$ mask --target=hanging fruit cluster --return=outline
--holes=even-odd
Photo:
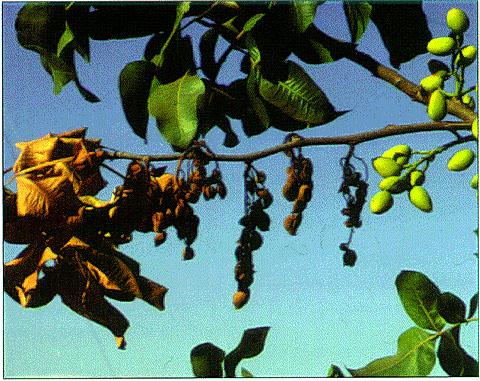
[[[313,170],[313,164],[310,159],[303,157],[300,147],[295,153],[293,149],[285,151],[285,154],[290,157],[291,163],[286,172],[288,176],[285,184],[282,189],[283,197],[288,201],[293,203],[291,214],[284,219],[284,226],[287,232],[292,235],[296,235],[297,230],[301,223],[302,219],[302,214],[306,207],[312,196],[313,184],[312,178]],[[285,143],[291,142],[302,138],[298,134],[292,133],[285,138]]]
[[[438,122],[444,119],[447,114],[447,99],[455,99],[459,101],[466,107],[472,110],[475,110],[475,101],[469,94],[474,88],[464,90],[465,74],[465,69],[473,63],[477,57],[477,49],[474,45],[463,46],[464,32],[469,28],[470,22],[465,13],[461,9],[454,8],[449,10],[446,16],[446,22],[450,32],[448,36],[444,37],[435,38],[429,41],[427,45],[427,50],[432,54],[436,56],[443,57],[450,56],[450,66],[439,60],[433,59],[428,62],[428,67],[431,74],[423,79],[420,84],[422,94],[429,97],[429,101],[427,111],[429,116],[433,121]],[[454,78],[455,82],[455,90],[452,94],[444,91],[445,82],[450,78]],[[476,133],[472,127],[472,132]]]
[[[250,292],[249,288],[254,280],[253,275],[254,271],[252,259],[252,252],[259,249],[263,243],[263,239],[259,231],[264,232],[269,230],[270,224],[270,219],[268,215],[265,211],[273,202],[273,198],[270,192],[264,186],[266,179],[265,173],[254,168],[251,164],[247,164],[244,175],[245,191],[245,214],[239,222],[243,227],[239,241],[235,253],[237,263],[235,267],[235,279],[238,283],[238,289],[233,298],[233,303],[236,309],[243,307],[248,301],[250,297]]]
[[[342,158],[340,162],[342,167],[343,174],[342,181],[339,191],[343,196],[346,202],[346,207],[342,209],[342,214],[349,217],[344,224],[346,227],[352,229],[348,241],[340,244],[340,249],[344,251],[343,260],[344,266],[354,267],[357,257],[356,252],[349,248],[353,235],[354,229],[361,227],[362,223],[360,219],[360,215],[366,200],[368,184],[365,180],[362,179],[362,174],[356,170],[354,166],[350,163],[350,159],[354,157],[362,162],[366,166],[362,159],[354,156],[354,146],[351,146],[349,152],[346,157]]]

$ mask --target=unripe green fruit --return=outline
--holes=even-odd
[[[439,88],[443,88],[443,84],[444,82],[442,76],[436,74],[432,74],[432,75],[426,77],[422,79],[421,83],[420,81],[420,86],[424,89],[429,92],[433,92],[435,90]],[[442,72],[443,76],[445,76],[447,72]]]
[[[470,186],[474,189],[478,189],[478,174],[479,173],[475,174],[471,181]]]
[[[422,187],[418,186],[414,186],[410,191],[409,194],[409,198],[411,203],[415,206],[421,210],[425,212],[431,212],[432,210],[432,203],[429,195],[428,194]]]
[[[398,145],[389,149],[382,154],[382,157],[393,159],[395,162],[401,166],[405,165],[408,161],[411,155],[411,148],[407,145]]]
[[[390,192],[386,191],[387,190],[382,190],[373,196],[370,202],[370,209],[373,213],[377,214],[381,214],[389,210],[392,206],[394,202],[393,198]]]
[[[447,112],[446,101],[444,96],[441,91],[437,89],[431,95],[428,107],[428,114],[430,118],[434,121],[438,122],[442,120],[446,116]]]
[[[424,173],[420,171],[412,171],[410,174],[410,184],[412,187],[415,186],[419,186],[423,185],[425,178]]]
[[[454,32],[458,34],[463,33],[469,28],[469,20],[465,13],[461,9],[453,8],[448,11],[446,18],[447,24],[450,29]]]
[[[394,159],[383,157],[378,157],[372,160],[372,164],[375,170],[384,178],[392,176],[398,176],[401,172],[402,167],[393,160]]]
[[[463,149],[454,154],[449,161],[447,167],[451,171],[462,171],[466,169],[473,163],[475,156],[474,152],[469,149]]]
[[[461,52],[463,57],[460,56],[460,54],[456,56],[455,63],[460,65],[464,67],[466,67],[472,64],[475,60],[477,56],[477,48],[471,45],[464,48],[463,48]]]
[[[475,138],[478,139],[478,118],[475,118],[475,119],[472,124],[472,133]]]
[[[473,98],[468,94],[467,94],[463,96],[462,97],[462,101],[461,99],[462,104],[463,104],[468,108],[472,110],[476,109],[475,108],[475,102]]]
[[[429,41],[427,45],[427,50],[431,53],[438,56],[446,56],[450,54],[453,50],[455,43],[454,39],[450,37],[439,37],[441,38],[436,38]]]
[[[406,189],[405,184],[403,181],[399,181],[400,177],[398,176],[391,176],[382,180],[379,184],[379,188],[383,191],[383,190],[388,191],[393,194],[398,194],[402,192]]]

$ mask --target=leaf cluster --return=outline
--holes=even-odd
[[[376,376],[390,377],[409,376],[427,376],[433,368],[437,356],[443,370],[450,376],[478,376],[478,362],[469,355],[461,346],[459,336],[461,325],[467,323],[474,315],[478,306],[478,293],[471,298],[468,316],[466,314],[466,305],[460,298],[449,292],[441,292],[437,286],[425,275],[419,272],[403,270],[397,277],[395,282],[398,294],[407,314],[417,326],[409,329],[401,334],[398,339],[398,349],[396,354],[374,360],[361,369],[347,369],[353,377]],[[435,342],[440,338],[436,353],[435,352]],[[453,326],[445,328],[447,323]],[[436,333],[428,333],[432,330]]]
[[[225,351],[209,342],[198,345],[192,349],[190,354],[193,373],[196,377],[224,377],[235,377],[235,371],[241,360],[254,357],[258,355],[263,351],[267,334],[268,334],[270,327],[258,327],[245,330],[238,346],[225,356]],[[247,377],[253,377],[253,375],[242,367],[242,376]]]
[[[149,115],[153,116],[162,135],[175,149],[185,150],[195,138],[205,135],[215,125],[226,133],[224,145],[231,147],[238,143],[238,138],[231,127],[230,119],[239,119],[247,136],[260,134],[272,126],[284,131],[295,131],[308,127],[328,123],[344,113],[335,110],[326,95],[301,66],[289,59],[293,54],[305,63],[317,65],[337,61],[355,50],[355,44],[362,36],[370,20],[377,26],[394,68],[426,51],[426,45],[431,37],[420,2],[404,4],[382,4],[375,2],[356,2],[344,1],[344,10],[352,42],[343,42],[326,35],[313,23],[316,13],[322,11],[322,2],[302,1],[257,3],[233,2],[158,4],[56,3],[31,3],[20,10],[15,25],[19,42],[22,46],[39,53],[45,68],[53,77],[55,93],[73,79],[87,101],[98,101],[97,97],[81,86],[76,74],[73,52],[77,51],[88,62],[90,55],[89,40],[123,39],[152,36],[146,45],[143,57],[126,65],[120,74],[119,89],[126,118],[135,134],[146,140]],[[229,55],[234,50],[244,55],[237,68],[247,76],[233,81],[227,86],[216,81]],[[199,42],[200,68],[195,62],[191,38],[183,33],[192,22],[209,27]],[[218,48],[226,44],[226,48],[218,59]]]

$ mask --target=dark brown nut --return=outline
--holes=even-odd
[[[164,231],[161,232],[156,234],[154,238],[154,243],[155,247],[156,247],[162,244],[166,241],[167,235],[168,234]]]
[[[292,235],[296,235],[297,230],[301,223],[302,217],[301,213],[297,213],[299,214],[293,214],[286,217],[284,221],[284,226],[288,233]]]

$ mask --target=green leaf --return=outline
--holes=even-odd
[[[221,364],[225,357],[225,351],[224,351],[211,343],[207,342],[196,346],[191,351],[190,356],[193,374],[197,377],[223,377],[223,372]]]
[[[146,139],[146,135],[149,116],[148,111],[148,99],[150,91],[150,87],[155,74],[156,67],[153,63],[146,61],[134,61],[127,64],[121,71],[119,79],[119,87],[123,110],[127,120],[136,135],[143,139]]]
[[[246,369],[243,366],[241,369],[241,373],[242,377],[246,378],[250,378],[254,377],[254,375]]]
[[[190,2],[179,2],[176,7],[176,18],[174,23],[173,28],[170,34],[162,48],[159,54],[156,55],[151,61],[158,66],[161,67],[163,63],[164,59],[164,53],[170,42],[180,26],[181,22],[183,18],[190,8]]]
[[[455,324],[460,323],[465,321],[466,309],[466,305],[460,298],[453,294],[448,292],[440,294],[437,304],[437,310],[440,315],[445,319],[445,321],[451,324]]]
[[[407,62],[419,55],[427,52],[426,47],[428,42],[432,39],[432,35],[428,28],[426,17],[422,9],[421,1],[404,3],[385,3],[373,2],[370,18],[378,28],[384,44],[390,55],[390,62],[393,67],[399,68],[401,63]]]
[[[51,53],[56,53],[59,40],[65,29],[66,14],[65,13],[65,3],[51,3],[29,2],[21,8],[17,15],[15,22],[15,27],[19,44],[27,49],[31,49],[31,46],[39,46]]]
[[[160,53],[163,49],[163,61],[161,67],[157,66],[156,76],[154,81],[164,84],[170,83],[180,78],[188,71],[195,74],[195,64],[193,54],[193,49],[190,36],[181,37],[178,30],[171,39],[165,34],[158,34],[153,36],[148,42],[145,48],[144,55],[145,60],[150,61]]]
[[[57,56],[59,56],[67,45],[73,42],[74,38],[73,32],[72,31],[69,27],[67,23],[66,22],[66,27],[64,32],[60,38],[60,39],[57,46]]]
[[[435,362],[435,341],[431,338],[434,336],[416,327],[412,327],[400,335],[398,339],[398,347],[396,355],[380,358],[371,362],[363,368],[357,369],[347,369],[353,377],[418,377],[427,376],[433,369]]]
[[[330,51],[323,46],[323,45],[311,38],[306,34],[302,34],[297,37],[296,43],[293,48],[293,53],[304,62],[308,64],[319,64],[331,62],[335,62],[331,55]]]
[[[262,77],[259,86],[259,93],[265,100],[274,105],[291,117],[299,121],[315,125],[320,125],[330,122],[344,112],[336,112],[333,106],[329,103],[328,99],[324,93],[304,70],[297,64],[292,61],[287,61],[288,69],[287,80],[273,83]]]
[[[258,79],[260,76],[260,70],[258,66],[253,66],[252,64],[251,68],[250,73],[247,79],[247,93],[249,100],[258,119],[259,123],[259,133],[263,132],[270,127],[270,120],[267,111],[266,107],[261,98],[258,94]]]
[[[244,25],[242,30],[239,35],[240,36],[244,33],[249,31],[253,29],[257,22],[265,16],[265,13],[261,13],[257,14],[253,15],[255,16],[250,17]],[[238,36],[237,39],[239,38]]]
[[[307,28],[311,25],[315,17],[316,9],[319,4],[324,2],[314,1],[292,1],[290,4],[290,9],[292,25],[293,29],[295,33],[301,33],[305,32]]]
[[[366,29],[368,25],[369,20],[372,7],[369,3],[365,2],[358,2],[344,1],[343,5],[345,14],[347,18],[350,33],[351,37],[351,42],[355,42],[359,41]]]
[[[341,377],[341,378],[345,377],[343,373],[339,367],[335,365],[332,364],[329,369],[328,372],[327,377],[333,378],[336,377]]]
[[[174,82],[164,85],[158,85],[148,98],[148,111],[157,121],[157,126],[165,140],[173,146],[182,149],[186,149],[197,134],[197,126],[198,122],[197,111],[197,103],[199,99],[205,92],[205,86],[202,80],[196,75],[186,74]]]
[[[218,74],[219,69],[219,65],[215,62],[215,50],[219,35],[218,29],[210,28],[202,35],[199,45],[201,63],[201,67],[203,72],[209,79],[214,80]]]
[[[244,331],[242,338],[238,346],[226,356],[224,364],[226,377],[235,377],[235,370],[238,364],[242,359],[255,357],[263,351],[266,338],[270,327],[266,326],[267,327],[260,327],[248,329]]]
[[[397,277],[395,282],[400,299],[408,315],[419,327],[432,330],[439,331],[445,326],[445,321],[439,314],[437,310],[437,301],[440,295],[439,289],[428,277],[421,273],[413,271],[407,271],[403,270]]]
[[[72,31],[75,38],[73,42],[75,49],[84,59],[88,64],[90,59],[90,51],[88,29],[88,24],[84,21],[89,18],[90,4],[75,3],[71,3],[67,8],[67,27]]]
[[[457,341],[451,331],[447,331],[441,335],[440,341],[437,352],[438,359],[441,366],[444,371],[450,376],[461,376],[464,371],[464,357]],[[458,339],[460,326],[454,328],[456,331],[456,335]]]
[[[471,298],[470,303],[469,310],[468,319],[472,318],[476,312],[476,311],[478,307],[478,292]]]

